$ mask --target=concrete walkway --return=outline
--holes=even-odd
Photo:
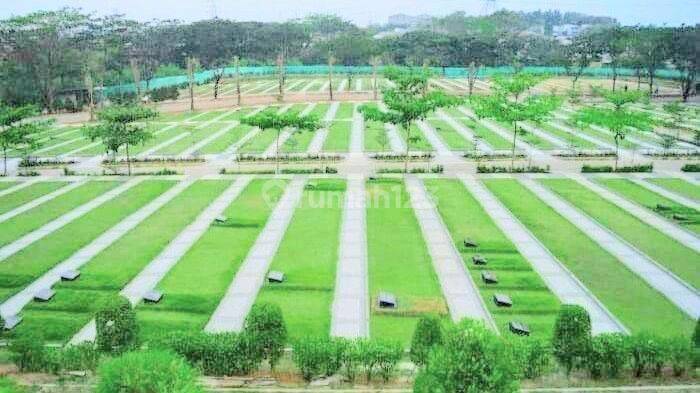
[[[296,177],[291,182],[266,223],[265,227],[256,240],[235,276],[232,283],[211,317],[204,331],[215,332],[240,331],[243,327],[245,319],[253,304],[259,291],[263,284],[270,264],[274,257],[303,193],[306,177]]]
[[[481,182],[473,177],[461,176],[461,181],[507,238],[513,243],[523,257],[527,259],[551,291],[564,304],[575,304],[584,307],[588,312],[591,318],[592,330],[594,334],[614,332],[628,332],[622,323],[614,317],[612,313],[552,254]]]
[[[326,80],[317,91],[318,92],[326,92],[329,90],[330,86],[330,81]]]
[[[416,124],[425,137],[435,150],[437,156],[452,156],[454,155],[447,144],[444,142],[442,140],[434,129],[430,125],[423,121],[415,121]]]
[[[61,274],[68,270],[78,270],[92,259],[146,219],[192,184],[195,180],[183,180],[152,201],[129,216],[125,218],[118,224],[110,229],[76,252],[70,257],[57,265],[12,297],[0,305],[0,314],[5,317],[17,314],[27,303],[31,302],[35,293],[43,289],[52,287],[56,282],[60,281]]]
[[[47,236],[105,203],[115,198],[138,184],[146,179],[146,177],[141,177],[127,181],[122,184],[82,205],[16,240],[0,249],[0,263],[11,256],[37,241]]]
[[[700,317],[700,295],[697,290],[632,246],[591,218],[581,212],[541,184],[530,178],[521,177],[520,182],[547,204],[579,229],[600,246],[611,254],[633,272],[662,294],[693,319]]]
[[[527,131],[535,135],[540,138],[545,140],[557,147],[563,149],[565,149],[569,147],[568,143],[532,125],[525,122],[519,122],[518,126]]]
[[[137,158],[145,158],[169,146],[174,144],[180,140],[192,134],[188,131],[184,131],[163,142],[152,147],[136,155]]]
[[[72,190],[86,183],[88,180],[82,180],[80,181],[74,181],[54,191],[32,200],[18,207],[3,214],[0,214],[0,223],[1,223],[51,200]]]
[[[339,248],[334,296],[331,319],[331,336],[353,338],[369,336],[369,305],[366,225],[366,194],[364,176],[348,178],[345,197]]]
[[[582,175],[569,175],[570,178],[575,180],[596,193],[601,197],[622,209],[648,225],[656,229],[696,252],[700,253],[700,239],[693,233],[669,221],[645,207],[630,201],[605,187],[594,182]]]
[[[363,115],[358,111],[358,105],[354,105],[353,112],[351,130],[349,152],[357,154],[362,154],[364,149],[364,131],[365,127]]]
[[[395,125],[389,123],[385,123],[384,125],[387,135],[389,142],[390,147],[393,153],[401,154],[405,153],[406,149],[406,144],[404,140],[403,140],[399,131]]]
[[[411,205],[418,220],[439,281],[452,318],[456,322],[464,318],[470,318],[482,320],[494,330],[498,330],[473,280],[467,271],[464,262],[455,246],[450,234],[426,190],[422,181],[414,176],[406,176],[406,189],[410,197]]]
[[[471,142],[474,141],[475,135],[472,131],[465,126],[461,124],[446,113],[441,109],[436,111],[437,117],[448,124],[456,131],[465,139]],[[485,142],[479,137],[476,148],[480,151],[488,153],[492,153],[493,151],[492,147]]]
[[[551,121],[547,123],[551,126],[580,138],[589,142],[597,146],[602,149],[615,150],[615,146],[602,140],[588,135],[583,133],[580,133],[573,129],[557,121]],[[619,149],[622,151],[625,149]]]
[[[660,195],[677,203],[696,210],[700,211],[700,203],[697,202],[691,199],[668,190],[653,183],[646,180],[644,175],[638,174],[629,178],[629,180],[651,191]]]
[[[210,227],[215,218],[221,215],[246,187],[251,180],[253,176],[241,176],[215,200],[189,225],[172,240],[165,249],[142,270],[120,293],[134,305],[138,304],[147,292],[154,289],[170,270],[201,237]],[[71,339],[70,344],[77,344],[88,341],[94,341],[96,334],[95,320],[92,320]]]
[[[333,102],[329,107],[327,111],[322,120],[324,127],[314,132],[314,136],[311,141],[307,150],[308,153],[312,154],[316,154],[320,153],[322,149],[329,132],[328,128],[335,117],[335,116],[340,104],[339,102]]]
[[[347,79],[342,79],[340,83],[337,88],[337,92],[344,92],[346,89],[348,83]]]
[[[28,180],[22,181],[15,185],[0,191],[0,197],[10,194],[22,189],[30,186],[37,183],[40,180],[36,179],[31,179],[33,180]]]

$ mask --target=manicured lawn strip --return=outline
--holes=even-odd
[[[322,150],[325,152],[346,152],[349,150],[352,122],[348,121],[333,121],[330,125],[328,134],[324,143]]]
[[[519,127],[518,140],[523,141],[533,146],[543,150],[548,150],[555,149],[558,147],[549,141],[523,129]],[[512,136],[513,128],[511,124],[503,122],[493,121],[493,123],[501,126],[505,130]]]
[[[196,127],[196,123],[179,125],[162,132],[159,132],[170,125],[162,124],[152,123],[148,126],[154,133],[158,132],[158,134],[154,134],[153,138],[149,139],[142,144],[129,147],[130,154],[138,154],[162,143],[184,132],[190,132]],[[94,147],[81,152],[81,155],[93,155],[105,153],[105,147],[101,144]],[[125,153],[125,149],[121,148],[119,151],[121,155]]]
[[[479,122],[467,117],[456,119],[464,124],[468,128],[477,136],[484,141],[495,150],[506,150],[512,148],[512,141],[507,139],[496,133]]]
[[[451,150],[461,150],[459,151],[472,150],[474,147],[472,141],[467,140],[445,121],[436,119],[428,120],[426,121],[434,129],[444,142],[448,145]]]
[[[319,103],[313,108],[309,114],[310,115],[316,116],[319,121],[323,121],[330,106],[329,104],[325,104]]]
[[[291,135],[280,147],[280,151],[285,152],[305,152],[308,148],[309,145],[315,134],[315,132],[307,131],[294,131]]]
[[[683,196],[700,202],[700,186],[694,184],[687,181],[683,179],[677,178],[649,178],[645,180]]]
[[[367,182],[367,222],[369,293],[371,298],[370,336],[396,340],[408,345],[417,321],[421,315],[432,313],[447,317],[448,313],[436,275],[417,220],[410,206],[409,198],[402,180],[394,179],[381,179]],[[398,310],[379,310],[376,305],[377,297],[380,292],[389,292],[396,296],[398,303]]]
[[[514,179],[488,179],[483,182],[543,244],[632,332],[648,331],[667,336],[683,334],[690,335],[695,323],[672,303],[588,237],[571,223],[557,213]]]
[[[72,190],[28,211],[14,217],[2,223],[3,229],[0,233],[0,246],[6,245],[18,239],[24,235],[34,230],[89,201],[117,186],[122,182],[116,181],[91,181]]]
[[[195,121],[199,122],[203,122],[207,121],[212,120],[220,116],[229,112],[231,111],[229,110],[216,110],[214,111],[210,111],[203,115],[195,119]]]
[[[614,145],[615,143],[614,137],[608,132],[603,132],[593,129],[589,127],[574,127],[574,129],[581,133],[591,136],[608,143]],[[619,141],[619,147],[627,149],[634,149],[638,148],[638,145],[626,139]]]
[[[74,140],[73,142],[63,145],[55,147],[40,153],[41,156],[55,156],[67,153],[89,144],[92,143],[90,140],[82,136],[81,139]],[[68,140],[72,140],[78,137],[76,136],[72,137],[66,139]]]
[[[188,111],[172,113],[161,113],[156,120],[161,121],[183,121],[198,115],[205,111],[198,110],[192,111],[194,112]],[[200,120],[203,116],[196,119],[194,120]],[[189,93],[188,96],[189,99]]]
[[[4,182],[0,182],[0,191],[17,185],[18,183],[19,182],[7,181],[2,181]]]
[[[391,148],[384,124],[372,121],[365,121],[364,124],[365,129],[364,132],[364,150],[372,152],[391,151]],[[383,137],[386,143],[383,147],[378,139]]]
[[[308,336],[327,337],[330,331],[330,314],[338,256],[338,247],[345,189],[345,182],[341,180],[324,179],[310,182],[317,184],[313,190],[305,190],[303,196],[271,265],[270,270],[285,272],[285,281],[280,284],[265,284],[258,297],[257,302],[270,302],[278,304],[282,309],[289,334],[293,339]]]
[[[153,259],[229,185],[230,181],[214,180],[199,180],[139,225],[94,258],[81,269],[81,277],[73,282],[60,282],[55,285],[56,295],[49,303],[31,303],[24,311],[25,318],[18,331],[31,330],[41,330],[47,340],[66,341],[91,319],[101,303],[110,296],[114,296]],[[65,312],[70,312],[72,318],[64,318]]]
[[[261,153],[265,151],[271,144],[275,142],[277,131],[269,129],[259,132],[256,136],[248,140],[239,150],[239,152],[244,153]],[[283,146],[283,144],[280,144],[280,151]]]
[[[340,103],[340,104],[336,113],[335,119],[352,119],[354,110],[354,104],[345,102],[344,103]]]
[[[233,203],[229,205],[223,214],[230,219],[224,224],[213,224],[198,241],[163,279],[157,288],[165,294],[162,301],[158,305],[144,304],[138,308],[138,316],[142,323],[142,333],[144,337],[149,337],[162,331],[160,324],[162,320],[172,329],[188,329],[193,325],[195,330],[203,329],[231,282],[239,267],[262,230],[276,202],[282,194],[286,181],[280,183],[281,187],[267,188],[269,180],[259,179],[251,182]]]
[[[571,133],[566,132],[551,125],[547,123],[543,122],[544,123],[528,123],[532,126],[554,136],[563,141],[568,145],[566,146],[571,146],[582,149],[598,149],[599,147],[591,142],[587,140],[581,138]]]
[[[411,126],[411,138],[419,138],[410,142],[410,150],[417,151],[433,151],[434,149],[421,130],[419,129],[417,125],[413,124]],[[401,139],[406,143],[406,139],[408,132],[403,129],[403,127],[396,126],[396,129]]]
[[[220,153],[226,150],[228,147],[237,142],[243,137],[250,132],[253,127],[241,124],[226,132],[225,134],[206,145],[201,148],[201,153],[206,154],[211,154]]]
[[[519,320],[531,327],[533,336],[550,339],[560,302],[549,290],[536,272],[495,224],[459,180],[432,180],[426,181],[426,187],[438,203],[438,209],[460,253],[490,312],[493,316],[502,334],[509,334],[508,323],[513,320]],[[514,303],[512,308],[497,307],[492,300],[495,293],[509,294]],[[480,276],[483,271],[490,271],[495,273],[499,280],[499,284],[485,284]],[[480,266],[472,264],[472,257],[478,253],[488,259],[488,266]],[[466,237],[477,241],[478,248],[464,248],[463,241]]]
[[[0,215],[10,211],[35,199],[52,192],[68,184],[67,182],[61,181],[40,181],[21,189],[0,197]],[[2,182],[0,185],[0,190],[16,185],[18,183]]]
[[[237,110],[218,120],[221,121],[226,121],[239,120],[243,117],[247,115],[256,109],[257,108],[251,107],[244,107]],[[235,96],[235,91],[234,94]]]
[[[117,224],[123,219],[157,197],[173,185],[174,181],[166,181],[155,180],[142,182],[129,190],[47,236],[39,241],[32,244],[0,263],[0,285],[5,288],[13,288],[15,293],[58,263],[66,259],[81,248],[89,243],[105,231]],[[0,298],[0,302],[7,299]]]
[[[215,133],[228,126],[228,124],[217,122],[202,128],[192,128],[189,135],[166,147],[155,152],[155,154],[178,154],[194,145],[210,135]]]

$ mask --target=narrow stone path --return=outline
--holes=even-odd
[[[454,155],[447,144],[443,141],[437,133],[430,125],[423,121],[416,121],[415,123],[435,150],[437,156],[452,156]]]
[[[432,200],[425,189],[423,182],[415,176],[407,176],[405,181],[411,204],[420,226],[439,281],[453,321],[459,321],[465,317],[482,320],[494,330],[498,330],[473,280],[467,271],[460,254],[455,247],[454,243],[448,230],[444,224]]]
[[[92,259],[150,216],[192,184],[195,180],[183,180],[143,207],[135,212],[79,250],[67,259],[55,266],[18,293],[0,305],[0,314],[5,317],[17,314],[28,303],[32,301],[34,295],[40,290],[51,287],[60,280],[61,274],[68,270],[78,270]]]
[[[6,189],[2,190],[0,190],[0,197],[10,194],[22,189],[30,186],[37,183],[37,182],[41,180],[35,179],[31,179],[33,180],[27,180],[20,182],[20,183]]]
[[[273,259],[302,196],[307,177],[301,176],[294,178],[288,186],[268,220],[263,230],[248,253],[227,291],[205,327],[205,331],[216,332],[238,331],[242,329],[246,317],[256,298],[258,293],[264,282],[269,266]]]
[[[330,81],[325,81],[318,90],[317,92],[325,92],[329,90],[330,85]]]
[[[154,259],[134,278],[127,285],[120,293],[134,305],[138,304],[147,292],[154,289],[170,270],[201,237],[207,230],[216,217],[222,214],[244,189],[251,180],[253,176],[241,176],[215,200],[189,225],[174,239],[170,242],[166,248]],[[70,344],[77,344],[88,341],[94,341],[96,334],[95,320],[92,320],[71,339]]]
[[[694,319],[700,318],[700,295],[697,290],[632,246],[591,218],[584,214],[541,184],[530,178],[520,177],[520,182],[548,205],[578,228],[584,233],[650,285],[665,296],[681,310]]]
[[[328,128],[335,117],[335,116],[340,104],[339,102],[333,102],[329,107],[322,120],[324,127],[314,132],[314,136],[311,141],[307,150],[307,153],[314,154],[320,153],[323,147],[325,141],[329,133],[329,129]]]
[[[596,193],[601,197],[619,207],[648,225],[683,244],[696,252],[700,253],[700,239],[693,233],[671,222],[643,206],[634,203],[601,185],[594,182],[582,175],[574,174],[576,175],[569,175],[570,178],[575,180]]]
[[[659,186],[645,179],[643,175],[639,174],[629,178],[629,180],[651,191],[669,199],[675,202],[690,208],[700,211],[700,203],[683,196]]]
[[[148,178],[144,176],[127,181],[113,189],[76,208],[54,220],[10,243],[0,249],[0,263],[11,256],[37,241],[52,233],[96,208],[120,195]]]
[[[471,142],[474,141],[474,133],[465,126],[464,126],[457,121],[446,113],[440,108],[436,113],[437,117],[451,126],[455,130],[465,139]],[[492,153],[493,151],[492,147],[485,142],[479,137],[477,144],[477,149],[483,152]]]
[[[239,121],[235,121],[220,130],[201,140],[179,154],[182,157],[188,157],[196,154],[199,150],[213,141],[221,137],[231,130],[239,125]]]
[[[336,277],[331,319],[331,336],[353,338],[369,336],[369,309],[367,251],[366,224],[366,194],[364,177],[360,176],[348,177],[344,205]]]
[[[406,144],[404,140],[403,140],[399,131],[395,125],[390,123],[385,123],[384,125],[392,152],[399,154],[405,153],[406,149]]]
[[[82,180],[78,181],[74,181],[52,192],[30,201],[12,210],[0,215],[0,223],[1,223],[51,200],[72,190],[86,183],[88,180]]]
[[[475,198],[497,226],[516,247],[522,256],[526,258],[544,281],[549,289],[565,304],[575,304],[584,307],[588,312],[591,318],[592,330],[594,334],[617,332],[627,333],[627,329],[559,260],[515,217],[480,181],[472,177],[461,175],[460,179],[467,189]]]
[[[364,131],[365,127],[363,115],[358,111],[358,105],[356,104],[353,109],[349,151],[351,153],[358,154],[362,154],[364,149]]]
[[[347,79],[343,79],[338,86],[337,91],[339,92],[343,92],[346,90],[347,84],[348,84]]]

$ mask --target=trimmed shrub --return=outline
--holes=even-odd
[[[93,343],[85,343],[77,345],[70,345],[63,348],[60,353],[61,368],[65,370],[84,370],[95,371],[99,364],[101,354],[96,349]]]
[[[671,365],[674,376],[679,377],[683,375],[692,368],[694,360],[694,347],[683,337],[677,337],[675,338],[668,339],[666,343],[667,351],[666,356]]]
[[[694,333],[692,337],[692,344],[694,352],[694,358],[693,363],[694,367],[700,367],[700,318],[696,322]]]
[[[11,353],[11,359],[21,372],[35,372],[44,371],[46,367],[47,353],[43,338],[40,334],[31,330],[19,335],[14,339],[10,343],[9,349]]]
[[[410,358],[416,365],[423,365],[427,360],[429,352],[434,346],[442,343],[442,337],[441,324],[439,318],[436,316],[422,316],[418,322],[412,339],[410,351]]]
[[[179,95],[179,90],[177,86],[171,86],[169,87],[163,87],[156,89],[152,90],[148,93],[152,101],[157,102],[168,100],[174,100],[178,99]]]
[[[585,365],[592,378],[599,378],[605,376],[612,378],[618,377],[621,371],[627,365],[630,353],[629,350],[628,337],[619,333],[611,333],[607,334],[601,334],[592,338],[590,347],[585,359]]]
[[[135,313],[130,302],[125,297],[117,296],[106,301],[100,308],[95,317],[97,334],[96,339],[96,343],[99,350],[105,352],[121,353],[137,347],[139,330]]]
[[[254,305],[246,319],[244,331],[251,339],[263,358],[269,361],[271,367],[273,368],[282,355],[287,339],[287,331],[281,309],[278,305],[269,303],[260,303]]]
[[[664,349],[664,344],[662,339],[647,333],[640,333],[630,337],[630,352],[634,376],[639,377],[643,376],[645,372],[650,373],[655,376],[660,375],[666,358],[666,352]]]
[[[555,323],[552,345],[554,356],[565,369],[568,376],[574,367],[578,367],[583,359],[587,354],[591,339],[591,323],[590,318],[587,312],[583,307],[576,305],[562,305],[557,319]]]
[[[694,163],[692,164],[686,164],[681,167],[681,171],[686,172],[700,172],[700,163]]]
[[[545,167],[534,166],[532,165],[524,167],[512,167],[514,168],[503,166],[490,166],[479,165],[477,168],[477,173],[483,173],[487,174],[492,173],[550,173],[550,168],[548,165]]]
[[[324,338],[308,337],[299,340],[293,344],[293,360],[295,364],[300,371],[304,380],[308,382],[317,377],[322,375],[326,369],[326,365],[331,361],[331,344],[330,340]]]
[[[513,336],[509,338],[508,342],[512,355],[515,360],[515,364],[519,367],[520,377],[530,379],[538,378],[551,369],[552,363],[552,352],[549,343],[535,338],[525,338]]]
[[[198,373],[182,358],[170,352],[164,351],[144,351],[142,352],[131,352],[105,362],[99,367],[99,382],[96,392],[101,393],[144,392],[193,393],[204,392],[197,382]]]
[[[377,365],[379,374],[384,382],[387,383],[393,374],[395,369],[403,354],[403,348],[401,344],[397,342],[379,342],[377,346],[377,350],[374,355],[377,356]]]

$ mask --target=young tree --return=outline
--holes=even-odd
[[[583,307],[576,305],[563,305],[560,310],[558,317],[555,323],[552,345],[555,356],[561,365],[565,367],[568,376],[574,367],[577,367],[584,358],[591,342],[591,323],[589,314]]]
[[[377,67],[380,63],[379,57],[375,56],[371,58],[372,74],[372,83],[373,99],[376,101],[378,98],[378,92],[377,71]]]
[[[243,124],[258,127],[261,131],[272,130],[276,130],[276,173],[279,173],[279,139],[281,131],[286,128],[293,128],[297,132],[308,131],[313,132],[321,128],[319,121],[314,115],[303,116],[296,112],[287,112],[280,114],[273,110],[266,110],[249,117],[245,117],[241,120]]]
[[[561,103],[561,98],[555,95],[528,95],[524,100],[519,99],[544,78],[525,73],[517,73],[509,77],[493,77],[493,94],[484,96],[474,96],[471,100],[476,115],[480,118],[488,118],[509,123],[513,128],[512,154],[511,161],[511,171],[514,166],[516,142],[519,129],[518,122],[527,121],[540,122],[549,116]]]
[[[672,121],[670,125],[677,130],[676,138],[679,138],[680,134],[680,129],[683,127],[685,115],[687,111],[687,108],[677,101],[670,102],[664,103],[662,107],[665,113],[671,116]]]
[[[413,362],[418,365],[423,365],[427,360],[431,349],[436,346],[442,344],[442,327],[439,318],[435,316],[422,316],[415,329],[411,344],[410,353],[410,357]]]
[[[583,33],[575,37],[570,45],[566,49],[566,61],[565,65],[569,74],[573,76],[572,83],[572,88],[576,88],[576,83],[585,70],[600,54],[600,50],[594,37],[590,34]]]
[[[34,135],[44,130],[50,125],[52,121],[27,120],[30,118],[39,114],[38,108],[32,105],[28,105],[17,107],[8,106],[0,102],[0,146],[3,152],[3,175],[7,176],[8,170],[7,163],[8,155],[8,151],[12,149],[23,149],[27,150],[34,149],[38,146],[38,141]]]
[[[329,89],[329,97],[330,101],[333,101],[333,66],[335,62],[336,61],[334,56],[332,55],[330,51],[329,50],[328,61],[328,67]]]
[[[410,144],[414,140],[411,134],[413,122],[424,119],[436,109],[458,105],[462,102],[461,98],[446,94],[439,90],[427,91],[428,81],[430,76],[429,72],[414,69],[404,70],[396,68],[387,68],[384,72],[386,78],[392,81],[396,86],[384,91],[382,99],[387,108],[387,112],[381,111],[378,107],[371,105],[363,105],[358,108],[366,120],[377,121],[383,123],[390,123],[402,127],[406,132],[406,147],[404,167],[404,172],[408,171]]]
[[[646,27],[639,27],[633,30],[632,34],[636,35],[637,40],[634,40],[634,49],[638,56],[641,63],[646,70],[649,80],[649,96],[652,96],[654,92],[654,81],[657,69],[663,67],[664,63],[667,59],[669,52],[669,48],[671,41],[671,29],[663,27],[663,28],[650,26]]]
[[[93,141],[99,139],[101,140],[107,153],[112,153],[116,155],[121,147],[125,148],[126,159],[128,170],[128,175],[131,175],[130,146],[140,144],[153,137],[153,133],[146,127],[148,126],[142,122],[157,116],[157,112],[149,108],[133,105],[125,105],[123,106],[114,106],[108,107],[98,112],[98,124],[85,127],[85,133],[88,138]]]
[[[244,333],[249,335],[263,358],[269,360],[272,369],[282,355],[287,339],[287,331],[281,309],[278,305],[270,303],[261,303],[253,306],[245,321]]]
[[[238,56],[234,57],[235,76],[235,80],[237,99],[237,105],[240,106],[241,104],[241,95],[240,74],[240,61]]]
[[[638,91],[624,91],[598,90],[597,94],[601,95],[613,108],[598,106],[590,106],[582,108],[572,117],[572,121],[580,125],[596,125],[607,129],[613,134],[616,147],[615,162],[615,169],[617,169],[619,160],[619,144],[631,130],[644,131],[649,131],[652,129],[653,121],[648,113],[638,111],[626,110],[625,105],[640,101],[645,94]]]
[[[195,58],[189,55],[186,60],[187,66],[188,84],[190,99],[190,110],[194,112],[194,87],[195,81],[194,76],[194,72],[197,65],[197,62]]]
[[[285,67],[284,58],[283,54],[279,54],[277,59],[278,75],[278,94],[277,101],[281,103],[284,99],[284,88],[286,75],[285,74]]]
[[[700,67],[700,48],[698,43],[700,43],[700,25],[694,26],[684,26],[674,29],[670,47],[670,55],[673,63],[677,70],[681,72],[681,85],[683,101],[687,101],[694,86]]]

